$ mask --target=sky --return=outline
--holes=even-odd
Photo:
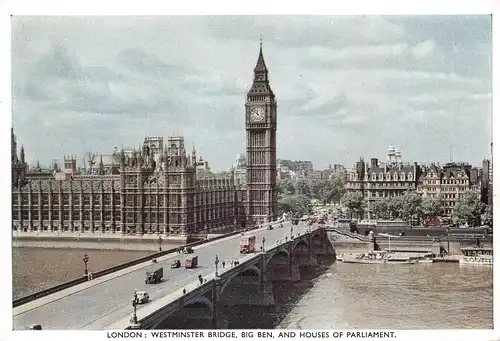
[[[24,146],[28,163],[48,165],[68,154],[76,154],[80,166],[87,151],[109,154],[117,147],[139,147],[146,136],[184,135],[188,151],[195,145],[198,153],[215,169],[228,169],[235,161],[236,155],[245,152],[245,97],[250,87],[262,37],[264,58],[269,71],[270,84],[278,100],[278,124],[277,141],[278,159],[311,160],[315,169],[324,169],[330,164],[341,164],[350,168],[360,157],[385,159],[390,143],[402,151],[404,161],[425,163],[434,162],[464,161],[476,165],[490,154],[492,93],[491,78],[491,17],[487,15],[450,16],[186,16],[102,17],[12,16],[12,122],[19,144]]]

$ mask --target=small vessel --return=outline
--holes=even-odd
[[[460,264],[487,265],[492,266],[493,264],[493,249],[488,247],[469,247],[461,249],[463,256],[459,261]]]
[[[342,258],[343,263],[371,264],[414,264],[418,262],[416,260],[406,259],[391,259],[388,255],[391,253],[384,251],[375,251],[371,252],[366,252],[353,258]]]
[[[423,259],[419,259],[418,258],[417,263],[427,264],[428,263],[432,263],[434,262],[433,259],[429,258],[425,258]]]

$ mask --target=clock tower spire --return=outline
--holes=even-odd
[[[258,58],[254,71],[253,84],[247,95],[245,107],[246,111],[247,153],[247,216],[251,223],[260,224],[276,220],[277,216],[276,164],[276,142],[277,120],[277,105],[275,97],[269,83],[268,70],[264,60],[261,40]]]

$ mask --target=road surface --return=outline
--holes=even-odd
[[[239,253],[240,234],[197,247],[194,254],[188,255],[171,254],[160,258],[156,264],[147,263],[140,268],[108,280],[96,285],[92,285],[93,281],[87,282],[60,292],[15,308],[13,320],[15,330],[22,329],[34,324],[40,324],[44,330],[100,330],[125,316],[132,314],[132,300],[134,291],[144,290],[148,292],[152,301],[159,299],[164,296],[197,281],[199,275],[205,276],[215,271],[214,261],[217,254],[219,258],[219,272],[223,274],[222,261],[226,262],[226,269],[230,267],[231,260],[237,260],[245,257]],[[286,222],[283,228],[276,227],[272,230],[262,229],[246,232],[245,235],[255,235],[257,239],[256,248],[259,249],[262,244],[262,237],[265,236],[265,245],[270,246],[290,235],[290,223]],[[145,284],[144,280],[145,272],[163,266],[164,280],[158,284]],[[184,266],[184,260],[192,256],[198,256],[198,268],[189,270],[184,268],[171,269],[170,264],[178,258]],[[293,234],[305,232],[308,226],[304,223],[293,226]],[[100,279],[96,279],[94,283],[98,283]],[[137,306],[140,313],[141,306]]]

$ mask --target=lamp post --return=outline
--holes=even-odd
[[[218,275],[218,268],[219,260],[218,255],[216,255],[214,264],[215,264],[215,276],[217,279]]]
[[[159,252],[163,251],[162,250],[162,239],[161,235],[159,235],[158,240],[159,248]]]
[[[264,235],[262,238],[262,252],[265,252],[265,240],[266,240]]]
[[[290,226],[290,240],[293,240],[293,222]]]
[[[448,225],[447,228],[447,253],[450,254],[450,234],[449,236],[450,230]]]
[[[134,292],[132,304],[133,306],[133,314],[130,320],[130,324],[131,323],[137,326],[138,322],[136,313],[137,309],[137,292]]]
[[[88,275],[88,269],[87,264],[89,260],[89,257],[86,253],[83,258],[83,260],[85,268],[85,275]]]

